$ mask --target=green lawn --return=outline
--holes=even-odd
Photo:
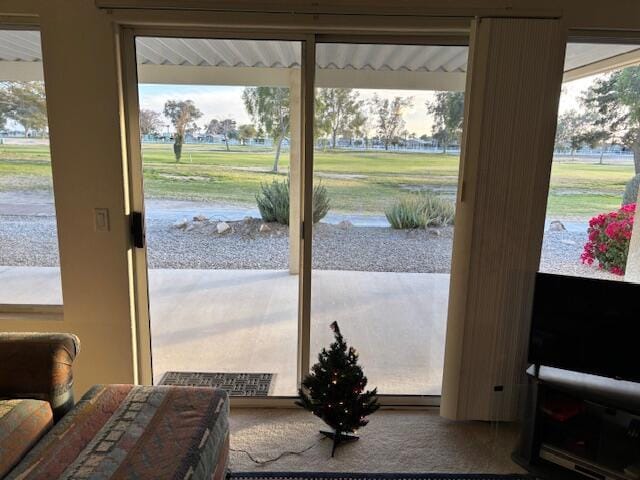
[[[147,197],[217,201],[228,203],[253,204],[261,183],[287,178],[288,156],[284,151],[280,163],[283,174],[275,175],[269,172],[273,162],[273,152],[267,149],[235,147],[229,152],[217,145],[185,145],[181,162],[175,163],[171,145],[145,145],[143,149],[145,188]],[[431,154],[333,151],[317,151],[315,157],[315,173],[329,191],[334,211],[369,213],[382,213],[392,199],[411,190],[433,189],[452,198],[457,184],[458,160],[455,156]],[[625,183],[634,173],[631,165],[601,165],[577,163],[556,163],[553,167],[549,213],[556,217],[586,217],[619,206]],[[50,175],[48,148],[43,146],[20,146],[0,145],[0,190],[32,188],[44,188],[43,179]],[[20,177],[19,187],[12,185],[12,177]],[[31,177],[33,183],[24,182]]]

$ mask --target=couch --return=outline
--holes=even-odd
[[[96,385],[89,390],[78,403],[74,403],[72,365],[81,348],[78,338],[68,334],[30,334],[0,333],[0,478],[15,479],[148,479],[166,478],[222,480],[225,476],[229,450],[228,397],[224,391],[199,387],[112,385]]]

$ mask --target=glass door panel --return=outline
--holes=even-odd
[[[298,310],[297,242],[289,242],[289,178],[300,160],[300,140],[290,132],[299,132],[299,115],[294,104],[299,100],[300,42],[191,38],[137,37],[136,44],[139,83],[138,88],[146,223],[151,334],[154,382],[159,383],[168,372],[183,372],[196,378],[212,373],[271,374],[239,380],[237,394],[295,395]]]
[[[440,395],[441,389],[451,259],[468,48],[464,46],[435,46],[323,43],[316,46],[316,60],[314,184],[315,188],[311,317],[311,361],[315,363],[317,351],[332,341],[331,322],[337,321],[346,339],[359,353],[370,387],[377,386],[379,393],[401,395]]]

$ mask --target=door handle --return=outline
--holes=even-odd
[[[131,233],[132,243],[135,248],[145,248],[145,231],[144,216],[142,212],[133,212],[130,214],[131,222]]]

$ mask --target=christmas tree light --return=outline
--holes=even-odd
[[[333,440],[332,457],[339,443],[357,440],[357,436],[353,435],[358,429],[367,425],[368,421],[367,416],[378,410],[377,389],[364,391],[367,384],[367,379],[358,363],[358,354],[353,347],[348,348],[336,321],[330,325],[335,335],[335,340],[328,349],[323,348],[318,357],[318,362],[311,369],[311,373],[306,376],[299,391],[300,398],[296,403],[320,418],[334,431],[330,432],[322,431],[320,432]]]

